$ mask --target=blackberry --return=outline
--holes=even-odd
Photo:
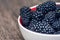
[[[29,10],[32,10],[28,7],[25,7],[24,5],[24,7],[20,9],[20,15],[22,18],[23,24],[24,26],[28,26],[29,23],[31,19],[31,11]]]
[[[44,18],[44,14],[43,16],[42,12],[34,11],[36,12],[32,12],[32,19],[35,19],[40,21],[41,20]]]
[[[28,29],[32,30],[33,32],[35,29],[35,27],[34,27],[38,21],[34,19],[32,19],[28,27]]]
[[[46,1],[48,2],[45,2],[39,5],[37,8],[38,11],[42,11],[44,15],[45,14],[48,13],[50,11],[54,11],[56,9],[56,5],[55,2],[51,1]]]
[[[47,10],[48,11],[55,11],[56,7],[56,3],[53,1],[46,1],[48,2],[44,2],[43,5]]]
[[[53,34],[60,34],[60,31],[56,32]]]
[[[53,34],[54,32],[54,30],[47,22],[43,21],[42,22],[40,21],[36,23],[31,25],[30,28],[31,30],[36,32],[41,33]]]
[[[50,24],[54,23],[55,19],[56,21],[55,15],[55,11],[52,11],[48,12],[45,16],[44,20]]]
[[[30,19],[26,18],[22,18],[22,23],[23,21],[22,25],[24,26],[28,26],[30,22]]]
[[[52,24],[52,29],[53,27],[56,31],[60,30],[60,21],[58,20],[56,21]]]
[[[40,23],[39,26],[40,24],[40,29],[42,33],[51,34],[52,34],[56,31],[50,26],[52,25],[49,25],[46,21],[42,21],[42,25],[43,23],[42,27]]]
[[[46,10],[42,5],[41,3],[38,7],[37,5],[37,11],[42,12],[44,15],[48,12]]]

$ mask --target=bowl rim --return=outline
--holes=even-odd
[[[44,36],[57,36],[55,37],[60,36],[60,34],[46,34],[35,32],[32,31],[22,26],[22,24],[20,22],[20,15],[18,18],[19,29],[21,27],[22,28],[26,31],[31,33],[34,34]],[[36,6],[30,7],[31,9],[39,5],[34,5]],[[60,3],[57,2],[56,4],[60,5]]]

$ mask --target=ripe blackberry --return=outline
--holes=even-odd
[[[20,15],[22,18],[23,23],[25,26],[29,26],[28,25],[31,19],[31,11],[29,10],[32,10],[28,7],[25,7],[24,5],[24,7],[20,9]]]
[[[42,5],[41,3],[38,7],[37,5],[37,11],[42,12],[44,15],[48,12],[46,10]]]
[[[47,11],[55,11],[56,7],[56,3],[53,1],[46,1],[48,2],[44,2],[43,5],[46,9],[47,7]]]
[[[49,25],[46,21],[42,21],[42,25],[43,23],[42,27],[40,23],[39,26],[40,24],[40,29],[42,33],[51,34],[52,34],[56,31],[50,26],[52,25]]]
[[[44,18],[44,14],[43,16],[42,12],[34,11],[36,12],[32,12],[32,19],[35,19],[40,21],[41,20]]]
[[[39,5],[37,8],[38,11],[42,11],[44,15],[45,14],[48,13],[50,11],[54,11],[56,8],[56,3],[52,1],[49,1],[45,2]]]
[[[52,28],[51,27],[47,22],[44,21],[40,22],[40,21],[36,23],[29,26],[31,30],[37,32],[42,33],[53,34],[54,33],[54,29]]]
[[[20,16],[23,18],[30,18],[31,16],[31,9],[28,7],[25,6],[21,8],[20,11]]]
[[[60,34],[60,31],[56,32],[53,34]]]
[[[52,11],[48,12],[45,16],[44,20],[50,24],[54,23],[55,19],[56,21],[55,15],[55,11]]]
[[[22,23],[23,21],[22,25],[24,26],[28,26],[30,22],[30,19],[26,18],[22,18]]]
[[[27,29],[29,29],[33,31],[35,30],[35,27],[34,27],[38,21],[34,19],[32,19]]]

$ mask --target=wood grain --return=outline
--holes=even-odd
[[[24,40],[22,36],[20,30],[19,32],[19,27],[17,21],[17,19],[19,15],[19,9],[23,6],[30,6],[28,7],[35,5],[36,5],[42,2],[43,1],[37,0],[0,0],[0,40]]]

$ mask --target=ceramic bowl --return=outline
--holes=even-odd
[[[19,15],[18,20],[18,22],[20,30],[25,40],[60,40],[60,34],[44,34],[31,31],[27,29],[23,26],[22,27],[21,21],[21,17]],[[32,9],[36,7],[37,6],[38,6],[37,4],[36,6],[30,7]],[[55,3],[58,5],[60,5],[60,3]]]

